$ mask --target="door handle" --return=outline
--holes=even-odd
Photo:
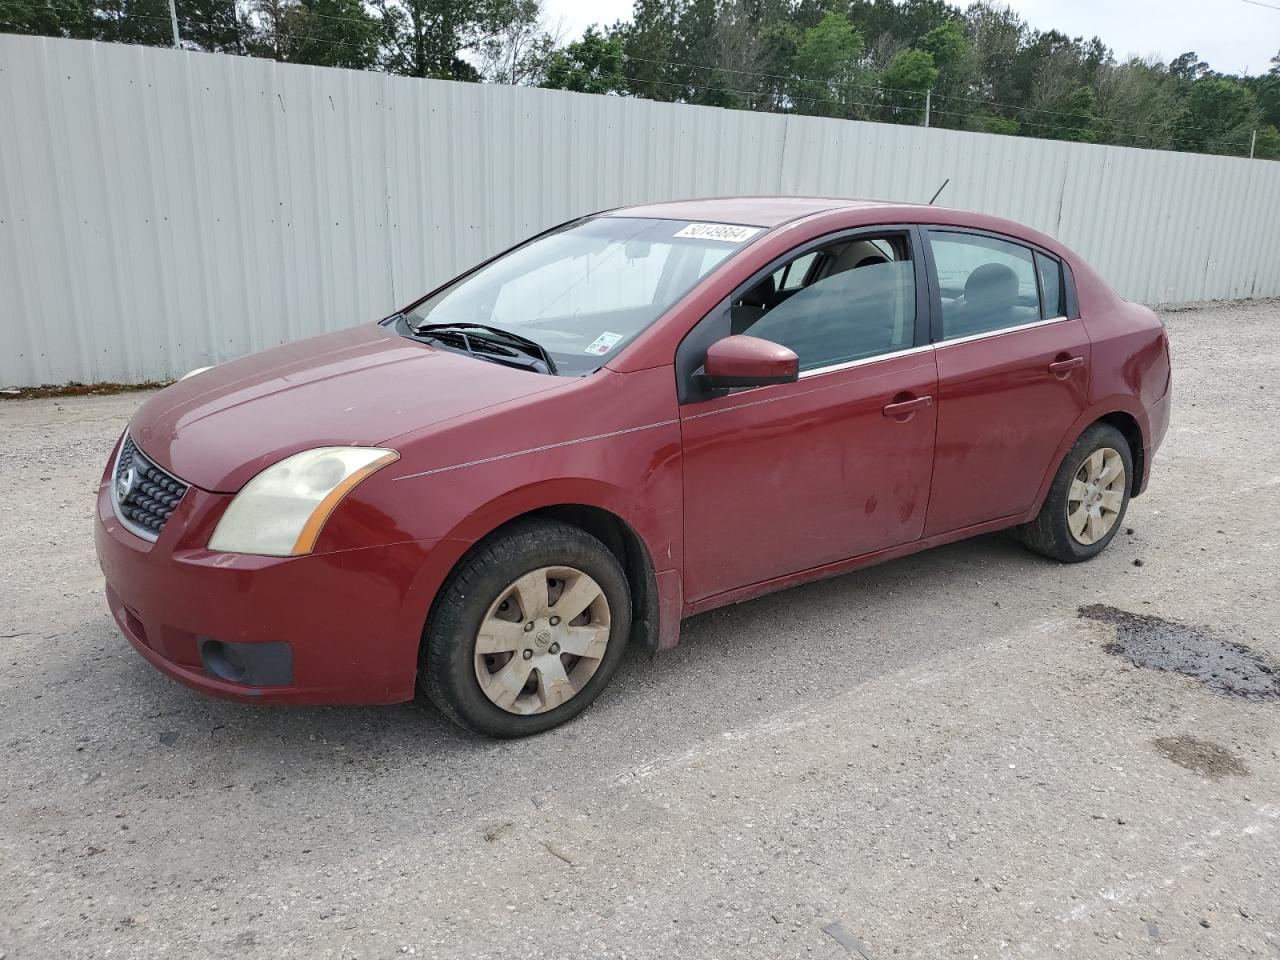
[[[932,405],[932,396],[923,396],[907,400],[892,402],[883,407],[884,416],[892,418],[908,418],[916,412]]]
[[[1052,362],[1048,366],[1048,371],[1058,377],[1065,378],[1073,370],[1084,365],[1085,359],[1082,355]]]

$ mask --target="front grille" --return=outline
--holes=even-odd
[[[153,463],[126,434],[117,461],[113,479],[112,496],[117,515],[135,534],[154,541],[189,487]]]

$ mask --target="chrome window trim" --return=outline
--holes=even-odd
[[[1022,324],[955,338],[936,341],[933,345],[939,348],[993,337],[1035,328],[1067,320],[1066,316],[1058,316]]]
[[[927,351],[935,349],[936,344],[924,344],[853,360],[810,369],[799,373],[798,379],[802,380],[818,375],[846,370],[890,359]]]

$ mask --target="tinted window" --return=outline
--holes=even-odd
[[[774,278],[777,289],[788,291],[797,290],[803,286],[808,270],[818,255],[816,251],[796,259],[775,272]]]
[[[1040,278],[1043,307],[1043,316],[1048,319],[1066,316],[1066,308],[1061,263],[1052,257],[1036,252],[1035,259]]]
[[[914,267],[905,235],[870,240],[861,238],[836,242],[795,258],[738,299],[732,309],[732,332],[749,334],[787,346],[798,354],[801,372],[911,347],[914,339],[915,301]]]
[[[1018,244],[980,235],[931,231],[929,236],[939,281],[942,313],[943,339],[971,336],[1041,320],[1036,273],[1031,249]]]

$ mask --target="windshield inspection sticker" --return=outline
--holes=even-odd
[[[759,234],[763,228],[750,227],[727,224],[692,223],[674,234],[674,238],[683,238],[713,240],[731,243],[743,243]]]
[[[595,340],[584,349],[584,353],[594,355],[601,356],[607,354],[617,343],[623,339],[623,335],[610,332],[604,332],[598,336]]]

